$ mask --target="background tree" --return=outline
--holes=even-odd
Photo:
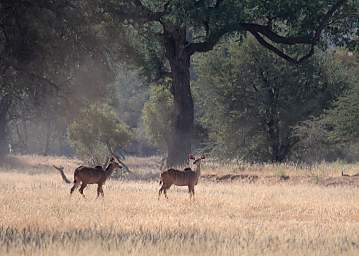
[[[339,159],[343,159],[349,161],[353,161],[357,159],[359,154],[358,133],[357,129],[358,125],[358,119],[359,103],[358,99],[359,93],[358,87],[359,83],[358,77],[359,67],[359,60],[357,54],[343,49],[337,49],[334,55],[340,65],[332,73],[331,79],[338,81],[345,79],[349,85],[340,97],[321,115],[315,118],[310,119],[300,123],[295,129],[296,136],[299,138],[299,142],[296,146],[295,150],[297,159],[312,162],[324,160],[331,161]],[[341,77],[336,76],[337,72],[347,74]]]
[[[45,99],[54,95],[63,87],[67,86],[70,79],[77,68],[80,61],[78,57],[84,52],[88,53],[88,49],[83,45],[77,43],[79,36],[84,35],[88,30],[84,29],[87,25],[79,14],[79,5],[75,5],[70,1],[64,0],[55,2],[49,1],[2,1],[0,5],[0,14],[1,18],[0,31],[0,80],[1,86],[0,103],[1,107],[0,138],[1,155],[5,154],[7,147],[7,130],[9,121],[20,118],[27,119],[27,117],[22,116],[21,105],[28,107],[26,114],[30,114],[30,109],[41,109]],[[80,20],[86,24],[80,28],[81,34],[77,28]],[[26,104],[21,103],[26,100]]]
[[[190,88],[190,70],[191,56],[197,52],[205,52],[211,50],[225,34],[236,32],[250,32],[260,44],[291,62],[296,63],[303,61],[313,54],[315,45],[319,42],[322,32],[336,31],[336,35],[340,34],[340,26],[338,18],[346,11],[353,9],[352,2],[343,0],[334,1],[278,1],[274,2],[252,1],[238,1],[222,0],[212,1],[200,0],[196,1],[186,0],[161,1],[157,0],[147,1],[136,0],[116,1],[103,1],[103,6],[113,19],[129,24],[141,34],[146,35],[158,44],[167,61],[164,63],[166,67],[164,74],[169,74],[172,80],[171,91],[174,97],[175,115],[173,128],[174,132],[168,147],[168,154],[167,165],[174,165],[186,162],[187,154],[191,151],[191,144],[194,116],[193,100]],[[302,56],[294,57],[287,54],[274,44],[303,45],[308,45],[308,51]],[[345,25],[353,26],[353,22],[346,22],[350,19],[344,14]]]
[[[237,157],[252,161],[265,161],[280,162],[287,159],[293,147],[298,141],[298,137],[294,136],[293,127],[312,116],[319,116],[348,86],[349,81],[345,79],[345,71],[338,64],[330,54],[318,54],[305,64],[298,66],[293,65],[262,47],[251,38],[247,39],[239,44],[234,40],[219,46],[210,54],[198,59],[196,67],[198,79],[195,84],[196,97],[204,114],[202,118],[205,126],[209,127],[211,137],[217,145],[216,151],[230,157]]]
[[[88,0],[74,1],[70,0],[48,1],[0,1],[0,151],[0,157],[8,152],[8,143],[14,144],[13,148],[16,152],[27,153],[49,153],[52,146],[52,152],[64,152],[64,145],[60,145],[66,133],[67,126],[76,116],[83,107],[96,100],[102,101],[108,94],[107,84],[114,79],[113,60],[118,61],[119,55],[123,61],[130,50],[122,36],[121,27],[105,21],[100,11],[97,0]],[[58,150],[53,151],[54,138],[57,138]]]
[[[316,163],[323,161],[335,161],[339,159],[349,160],[349,155],[356,155],[354,154],[348,154],[354,147],[344,147],[343,143],[338,143],[330,139],[329,133],[327,129],[327,124],[318,117],[316,118],[312,118],[305,121],[301,122],[296,126],[294,128],[294,134],[298,139],[298,143],[294,146],[291,159],[311,164]]]
[[[351,52],[344,51],[344,55],[342,52],[339,52],[339,57],[346,57],[346,59],[343,59],[343,66],[348,69],[348,73],[350,74],[351,82],[351,86],[347,92],[334,103],[332,108],[327,111],[322,117],[322,120],[326,123],[329,130],[329,136],[331,140],[341,142],[348,142],[353,141],[357,142],[359,133],[357,128],[359,124],[359,79],[358,75],[359,71],[359,55]]]
[[[46,25],[50,23],[59,25],[59,30],[63,27],[58,23],[60,18],[64,18],[64,11],[69,7],[66,1],[59,1],[51,7],[47,1],[32,3],[26,3],[23,1],[1,1],[0,6],[0,84],[1,88],[0,95],[0,156],[4,155],[7,151],[7,136],[6,132],[9,119],[9,112],[15,104],[17,102],[28,99],[38,102],[47,94],[54,91],[56,88],[55,83],[47,76],[53,66],[44,68],[47,63],[49,53],[44,42],[52,43],[59,42],[65,43],[66,40],[62,40],[58,34],[50,32],[50,27]]]

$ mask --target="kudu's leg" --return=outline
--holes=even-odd
[[[104,199],[104,192],[102,186],[101,187],[101,194]]]
[[[168,199],[167,192],[167,190],[173,185],[171,184],[167,185],[163,187],[163,192],[165,196],[166,199]]]
[[[190,199],[194,198],[194,186],[192,185],[187,188],[189,188],[190,198]]]
[[[101,193],[100,190],[100,185],[98,185],[97,190],[97,197],[98,199]]]
[[[162,193],[164,191],[163,186],[162,184],[162,186],[159,190],[158,199],[159,200]]]
[[[168,188],[165,188],[163,191],[164,194],[166,199],[168,199],[167,192],[166,192]]]
[[[70,195],[72,195],[72,194],[76,188],[80,185],[80,182],[75,182],[73,186],[70,191]]]
[[[80,187],[79,191],[82,195],[85,199],[85,196],[83,192],[84,188],[85,189],[87,185],[86,183],[82,183],[81,187]]]
[[[102,185],[98,185],[97,192],[97,199],[101,194],[102,196],[103,197],[104,197],[104,193],[102,187]]]

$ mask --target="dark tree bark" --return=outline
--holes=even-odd
[[[289,145],[287,141],[283,140],[285,136],[282,136],[279,122],[278,118],[274,117],[274,119],[267,123],[268,131],[268,137],[270,142],[271,148],[271,160],[273,163],[285,161],[288,155],[289,151]]]
[[[8,112],[10,108],[11,104],[11,97],[9,96],[5,96],[0,99],[0,158],[7,154],[8,153],[8,149],[7,132],[6,133],[7,125],[7,118]]]
[[[288,134],[284,134],[286,133],[280,123],[281,121],[279,114],[278,106],[279,102],[279,92],[280,88],[274,86],[274,87],[270,86],[268,81],[266,77],[262,77],[264,83],[267,84],[267,95],[266,100],[270,107],[267,111],[266,116],[267,136],[270,143],[271,151],[271,160],[273,163],[285,161],[288,156],[289,151],[290,147],[288,138]]]
[[[172,76],[172,84],[171,91],[174,97],[175,113],[173,131],[168,147],[167,166],[176,166],[187,162],[188,154],[191,153],[191,144],[194,116],[194,111],[193,100],[190,88],[190,55],[185,48],[187,43],[186,38],[186,28],[179,30],[165,31],[165,46],[166,54],[170,64]]]
[[[52,132],[51,121],[49,114],[50,113],[47,113],[46,128],[45,144],[44,146],[43,155],[46,156],[49,154],[50,144],[51,136]]]

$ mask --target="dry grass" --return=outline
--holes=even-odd
[[[232,173],[232,174],[245,173],[249,173],[259,175],[279,175],[283,173],[292,177],[295,176],[316,176],[331,177],[340,176],[343,170],[347,174],[353,175],[359,172],[359,164],[344,164],[339,161],[338,162],[328,163],[325,162],[313,165],[297,164],[293,163],[273,164],[252,164],[239,162],[239,163],[234,162],[230,163],[223,163],[209,160],[205,164],[204,169],[204,173],[211,174],[216,174],[218,175]]]
[[[25,173],[22,168],[14,170],[9,166],[0,170],[0,255],[68,255],[72,253],[76,255],[232,255],[359,255],[359,195],[357,188],[349,186],[327,187],[308,184],[296,185],[280,184],[215,183],[201,181],[196,188],[196,200],[190,203],[186,188],[172,188],[168,193],[170,200],[157,200],[158,183],[153,181],[110,180],[104,187],[105,200],[95,200],[96,193],[94,185],[85,190],[87,200],[82,199],[78,192],[70,199],[68,185],[62,183],[55,170],[44,167],[54,161],[59,165],[76,165],[79,161],[54,158],[48,158],[45,166],[40,165],[41,172],[36,171],[36,160],[41,158],[27,156],[19,159],[31,166]],[[206,173],[214,172],[210,164],[204,167]],[[229,167],[217,167],[224,174]],[[132,161],[137,162],[137,169],[142,169],[138,163],[145,160]],[[231,164],[231,172],[235,173],[236,167]],[[253,170],[238,170],[237,172],[250,172]],[[295,170],[284,170],[289,174]],[[272,175],[277,167],[273,167]]]

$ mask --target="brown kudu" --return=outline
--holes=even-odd
[[[100,166],[93,167],[81,166],[77,168],[74,173],[74,184],[70,191],[71,195],[77,187],[81,185],[79,191],[84,197],[83,191],[88,184],[98,184],[97,193],[97,199],[101,194],[104,198],[104,193],[102,187],[103,185],[113,172],[115,169],[122,168],[120,164],[116,162],[114,158],[112,158],[109,163],[105,170]]]
[[[160,185],[162,184],[161,189],[160,187],[159,193],[158,200],[163,192],[165,196],[168,199],[166,191],[173,185],[182,186],[187,186],[190,194],[190,200],[194,195],[194,186],[197,185],[199,178],[201,174],[200,167],[201,169],[201,160],[206,158],[203,156],[197,159],[190,154],[190,159],[194,160],[193,164],[196,166],[194,172],[191,168],[187,168],[182,171],[171,168],[166,171],[162,172],[160,176]]]

